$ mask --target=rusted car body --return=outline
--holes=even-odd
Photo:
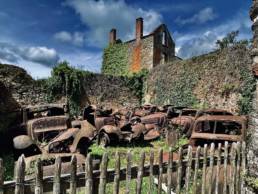
[[[185,109],[182,109],[178,117],[173,118],[171,119],[171,123],[176,130],[178,130],[184,134],[188,137],[190,136],[191,132],[191,128],[194,122],[197,111],[196,109],[187,108],[183,108]]]
[[[209,109],[201,110],[196,113],[195,119],[196,119],[202,116],[209,115],[231,115],[231,116],[234,114],[226,110],[220,109],[216,109],[212,108],[214,109]]]
[[[247,122],[247,120],[245,117],[239,116],[225,115],[227,116],[218,115],[220,116],[213,116],[207,115],[209,116],[202,116],[197,119],[194,124],[192,132],[189,143],[194,147],[198,146],[202,146],[205,144],[216,143],[216,144],[220,143],[224,144],[225,141],[228,141],[229,143],[243,141],[245,138]]]
[[[54,114],[50,114],[50,116],[46,115],[42,115],[38,118],[32,117],[27,117],[30,118],[24,125],[26,129],[26,135],[18,136],[14,138],[14,147],[17,149],[25,149],[31,145],[35,145],[39,148],[41,153],[72,153],[79,152],[83,154],[86,154],[89,144],[94,138],[94,132],[90,124],[85,121],[78,121],[80,124],[80,128],[71,128],[71,122],[68,116],[64,115],[52,116]],[[43,110],[49,113],[49,109],[47,108]],[[26,112],[30,114],[35,112],[32,111]],[[62,112],[60,109],[59,111],[60,115]],[[63,113],[65,112],[63,109]]]
[[[34,178],[35,174],[34,172],[35,170],[35,165],[39,157],[42,163],[43,171],[43,176],[53,176],[55,171],[55,161],[57,157],[60,157],[62,164],[61,172],[62,174],[66,174],[70,173],[71,169],[71,163],[72,156],[75,156],[77,160],[77,172],[84,172],[85,168],[85,159],[86,159],[84,155],[77,153],[72,153],[74,154],[68,153],[48,154],[44,153],[46,154],[35,155],[30,157],[26,157],[25,160],[26,170],[25,168],[26,175],[26,179],[29,179]]]
[[[102,109],[92,105],[84,109],[83,118],[88,121],[91,125],[95,127],[95,131],[97,132],[98,139],[98,143],[104,146],[106,146],[115,142],[130,142],[140,140],[151,140],[156,138],[160,136],[160,134],[158,130],[157,125],[163,126],[166,119],[166,114],[162,113],[154,113],[153,116],[149,115],[150,111],[147,109],[151,108],[148,106],[140,110],[143,112],[136,113],[129,109],[124,108],[124,109],[113,111],[106,111]],[[138,115],[147,115],[141,117]]]

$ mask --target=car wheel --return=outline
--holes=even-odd
[[[107,133],[101,133],[99,137],[99,139],[98,144],[103,147],[107,147],[110,143],[110,139]]]

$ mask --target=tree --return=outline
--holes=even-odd
[[[239,31],[233,31],[229,33],[221,40],[217,40],[216,44],[218,45],[220,49],[222,49],[227,48],[236,44],[237,43],[238,43],[236,39],[239,34]]]

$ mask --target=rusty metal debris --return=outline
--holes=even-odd
[[[225,141],[232,142],[243,141],[245,138],[246,134],[246,128],[247,122],[246,118],[245,118],[241,116],[223,115],[219,115],[213,116],[208,115],[206,116],[202,116],[196,119],[194,123],[192,133],[189,141],[191,145],[195,147],[201,145],[208,144],[212,142],[217,143],[224,143]]]
[[[21,126],[24,130],[22,134],[13,139],[15,149],[23,150],[33,146],[37,147],[37,152],[31,152],[25,159],[28,166],[39,157],[49,158],[45,160],[53,161],[57,156],[61,157],[64,162],[74,154],[79,158],[78,165],[79,170],[83,169],[83,164],[90,144],[96,139],[97,143],[105,147],[111,144],[116,144],[120,142],[151,141],[161,136],[166,136],[170,145],[172,145],[177,137],[177,131],[179,127],[183,134],[190,138],[190,145],[195,146],[210,142],[237,141],[241,141],[245,138],[246,122],[245,118],[238,116],[233,116],[233,114],[227,111],[219,109],[211,109],[199,110],[190,108],[167,105],[162,107],[148,104],[143,106],[132,108],[127,107],[117,110],[107,109],[93,105],[88,106],[84,108],[82,118],[71,121],[68,115],[66,106],[62,105],[43,105],[35,107],[28,107],[22,110],[22,117],[23,121]],[[46,162],[44,167],[46,174],[53,168],[53,163]],[[65,166],[63,171],[67,170]]]

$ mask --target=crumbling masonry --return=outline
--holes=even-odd
[[[250,145],[249,158],[248,163],[251,175],[255,177],[258,177],[258,0],[253,0],[253,4],[250,11],[250,17],[253,22],[252,28],[253,32],[253,46],[252,50],[253,64],[253,71],[254,75],[256,78],[256,90],[254,95],[253,104],[253,112],[252,112],[250,121],[251,127],[249,127],[253,130],[251,138],[252,138]]]

